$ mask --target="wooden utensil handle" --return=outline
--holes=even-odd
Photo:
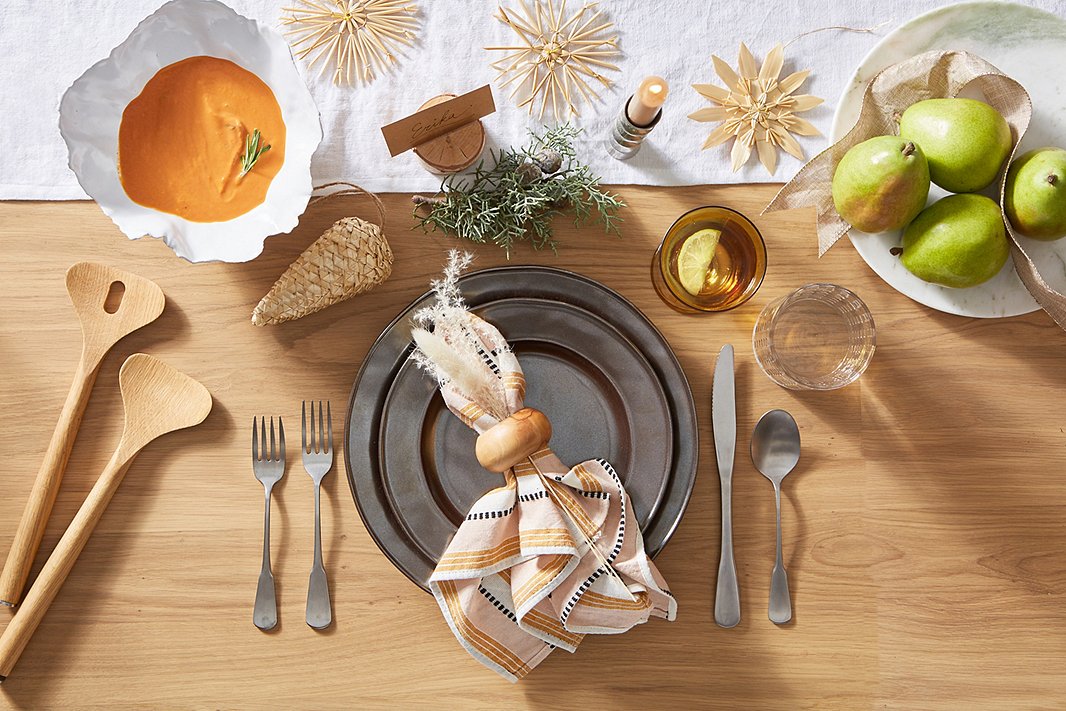
[[[544,414],[534,408],[523,408],[484,432],[477,438],[475,453],[480,464],[490,471],[502,473],[541,449],[550,441],[552,430],[549,420]]]
[[[25,586],[35,557],[45,531],[70,453],[99,368],[99,358],[96,367],[88,366],[83,356],[32,488],[0,578],[0,603],[10,606],[18,604]]]
[[[54,550],[17,611],[0,638],[0,683],[9,675],[66,579],[103,513],[118,487],[132,459],[124,459],[121,448],[114,455],[90,492]]]

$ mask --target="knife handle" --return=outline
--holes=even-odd
[[[722,481],[722,525],[721,548],[714,613],[716,623],[723,628],[731,628],[737,625],[741,618],[739,591],[733,552],[731,513],[731,483]]]

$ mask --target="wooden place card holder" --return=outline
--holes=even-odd
[[[392,157],[412,149],[431,172],[441,174],[455,173],[466,169],[478,160],[485,146],[486,134],[481,118],[494,112],[495,106],[490,87],[487,85],[463,95],[443,94],[426,101],[414,114],[382,127],[382,132]]]

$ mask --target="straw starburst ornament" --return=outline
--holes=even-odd
[[[559,119],[562,111],[579,116],[577,105],[583,100],[590,103],[598,98],[597,88],[609,87],[612,81],[599,72],[618,69],[609,59],[620,55],[617,36],[607,34],[614,24],[606,20],[594,2],[587,2],[574,12],[568,11],[566,0],[535,0],[530,8],[523,0],[519,0],[519,9],[510,9],[500,6],[496,18],[511,28],[518,37],[518,45],[486,47],[488,51],[499,51],[507,53],[489,66],[498,71],[497,79],[505,79],[500,88],[513,87],[510,98],[518,97],[520,107],[528,107],[530,115],[539,101],[538,119],[542,119],[549,105],[555,118]]]
[[[696,84],[692,87],[713,104],[690,114],[689,118],[703,122],[723,122],[704,140],[703,149],[720,145],[734,137],[731,153],[732,167],[734,173],[747,162],[754,149],[766,170],[773,176],[776,168],[779,148],[800,160],[804,160],[804,151],[793,135],[816,136],[821,134],[812,124],[796,115],[822,104],[824,99],[815,96],[793,94],[811,74],[809,70],[797,71],[780,80],[785,48],[780,43],[768,53],[761,68],[746,45],[741,42],[737,71],[719,57],[712,56],[715,71],[724,83],[724,88],[709,84]]]
[[[354,78],[362,82],[372,82],[376,71],[383,71],[397,59],[392,51],[402,45],[411,46],[418,26],[417,5],[410,0],[297,0],[295,6],[283,8],[282,23],[291,28],[284,33],[293,39],[292,48],[299,59],[310,57],[309,68],[321,62],[320,76],[332,65],[334,83],[351,85]]]

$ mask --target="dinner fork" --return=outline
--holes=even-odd
[[[270,419],[269,451],[267,447],[266,418],[259,418],[258,437],[257,436],[257,418],[253,417],[252,446],[253,470],[256,478],[263,484],[265,493],[265,507],[263,557],[256,595],[253,617],[254,625],[264,631],[272,629],[277,625],[277,612],[275,586],[270,564],[270,508],[272,487],[283,478],[285,467],[285,437],[282,419],[278,417],[279,447],[275,446],[274,417]]]
[[[324,629],[331,624],[332,614],[327,579],[322,559],[320,513],[320,500],[321,482],[333,465],[333,438],[330,405],[326,401],[326,414],[323,418],[322,401],[318,401],[317,439],[314,400],[310,404],[310,428],[308,428],[307,400],[302,403],[302,456],[304,468],[314,481],[314,559],[310,576],[306,608],[306,624],[315,629]],[[310,429],[310,441],[307,433]]]

